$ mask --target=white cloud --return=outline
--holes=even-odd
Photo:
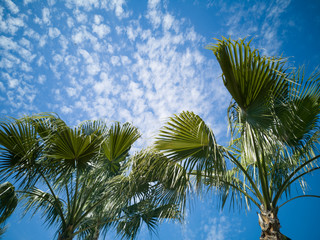
[[[24,31],[23,35],[26,36],[27,36],[32,39],[38,40],[39,42],[40,37],[39,33],[35,32],[32,28],[26,28]]]
[[[139,33],[140,29],[135,29],[131,26],[128,26],[126,30],[128,38],[133,41],[135,40]]]
[[[65,6],[71,9],[72,9],[76,7],[78,8],[81,7],[86,10],[90,11],[93,8],[98,8],[99,6],[99,1],[97,0],[66,0]]]
[[[53,58],[52,58],[55,63],[55,64],[59,64],[63,62],[63,56],[59,54],[53,54]]]
[[[66,52],[66,51],[68,48],[69,41],[68,40],[64,35],[60,35],[59,40],[60,45],[62,49],[61,50],[62,52]]]
[[[206,240],[216,239],[217,240],[224,240],[228,238],[225,236],[227,232],[231,230],[230,227],[231,227],[229,222],[226,221],[226,217],[222,216],[220,218],[214,217],[210,219],[208,223],[204,225],[204,230],[207,234]]]
[[[120,58],[117,56],[113,56],[112,55],[111,60],[112,65],[117,66],[121,65],[120,64]]]
[[[74,26],[74,22],[72,18],[70,17],[68,17],[67,20],[67,24],[69,28],[72,28]]]
[[[108,96],[110,92],[114,89],[113,82],[114,81],[110,78],[108,76],[105,72],[102,72],[100,75],[100,77],[101,81],[98,81],[94,83],[93,89],[94,89],[96,94],[99,96],[102,94],[105,96]]]
[[[90,32],[88,32],[85,26],[81,26],[73,31],[72,38],[73,42],[77,44],[82,44],[87,41],[91,41],[89,42],[93,45],[96,45],[98,41],[97,42],[97,38],[93,36]]]
[[[82,23],[86,23],[88,18],[86,14],[78,9],[75,9],[73,12],[74,15],[77,21],[77,22]]]
[[[174,17],[172,15],[168,14],[166,14],[163,19],[163,26],[165,31],[166,29],[166,31],[170,29],[172,26],[174,22]]]
[[[152,24],[154,28],[158,28],[160,26],[161,22],[162,12],[158,9],[160,8],[159,3],[160,5],[160,0],[149,0],[148,3],[148,11],[146,16],[148,20],[149,19]]]
[[[123,65],[127,65],[131,64],[131,60],[127,57],[129,56],[120,56],[121,60],[121,62]]]
[[[19,42],[19,44],[26,48],[30,49],[31,48],[31,44],[30,41],[25,38],[22,38]]]
[[[14,4],[16,3],[14,3],[10,0],[5,0],[6,3],[9,9],[12,13],[17,14],[19,12],[19,8]]]
[[[114,11],[116,16],[120,19],[121,19],[125,18],[129,16],[129,12],[127,12],[124,10],[125,0],[108,0],[110,1],[105,1],[101,2],[101,8],[104,8],[108,10]]]
[[[23,4],[26,5],[35,1],[36,0],[23,0]]]
[[[0,46],[6,50],[17,50],[18,48],[18,44],[15,42],[10,38],[4,36],[0,36]]]
[[[67,106],[62,106],[61,111],[66,114],[69,114],[73,112],[72,108],[71,108]]]
[[[50,24],[50,16],[51,18],[50,14],[50,10],[47,8],[43,8],[42,11],[42,19],[43,23],[48,24],[46,25]]]
[[[6,89],[3,83],[1,81],[0,84],[0,89],[2,92],[6,92]]]
[[[148,8],[152,9],[157,8],[160,2],[160,0],[149,0],[148,3]]]
[[[37,62],[37,64],[40,68],[42,66],[45,61],[45,60],[44,56],[40,56]]]
[[[59,29],[55,27],[50,27],[49,30],[49,34],[48,32],[49,36],[49,37],[54,38],[58,37],[61,33]]]
[[[7,74],[3,74],[4,77],[7,78],[8,83],[8,87],[12,89],[13,88],[17,88],[19,84],[19,81],[18,80],[13,78]]]
[[[95,23],[92,27],[94,33],[96,33],[100,39],[105,37],[106,35],[110,33],[110,27],[104,24],[96,25]]]
[[[24,26],[24,22],[22,18],[20,17],[15,18],[10,16],[5,20],[0,18],[0,30],[4,32],[10,33],[11,35],[15,35],[18,30]]]
[[[98,25],[103,21],[103,17],[100,15],[94,15],[94,23]]]
[[[40,47],[44,47],[46,45],[47,41],[47,37],[48,36],[44,35],[40,37],[39,41],[39,45]]]
[[[117,17],[121,18],[129,16],[124,12],[122,5],[123,6],[125,2],[124,0],[123,0],[112,0],[111,3],[111,5],[115,11]]]
[[[93,76],[98,74],[101,70],[99,63],[93,63],[87,66],[87,70],[88,74]]]
[[[44,75],[39,75],[38,77],[38,81],[40,84],[44,84],[46,80],[46,76]]]
[[[76,95],[77,91],[77,89],[75,88],[69,87],[67,88],[66,89],[67,93],[69,97],[72,97]]]
[[[227,36],[230,36],[234,39],[248,37],[248,36],[257,38],[259,49],[265,48],[263,54],[270,55],[279,55],[278,52],[282,44],[282,40],[279,36],[278,32],[281,25],[282,15],[287,9],[291,1],[292,0],[279,0],[277,1],[270,1],[268,2],[258,1],[253,4],[244,1],[242,2],[237,2],[232,6],[226,6],[225,2],[221,1],[217,3],[221,9],[222,13],[227,16],[226,27]]]
[[[51,6],[55,5],[56,1],[57,0],[47,0],[49,6]]]

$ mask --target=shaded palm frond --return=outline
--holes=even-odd
[[[20,183],[20,186],[30,186],[34,184],[37,179],[38,174],[37,169],[38,166],[37,161],[41,154],[42,148],[37,138],[37,133],[33,125],[27,122],[20,120],[15,120],[11,121],[2,122],[0,128],[0,148],[1,156],[0,169],[1,179],[4,180],[11,176],[18,182]]]
[[[40,211],[48,226],[50,226],[57,224],[65,227],[64,208],[65,205],[63,200],[49,193],[43,191],[35,187],[31,187],[28,191],[23,192],[22,201],[24,201],[24,205],[25,209],[24,214],[31,211],[33,215]]]
[[[14,211],[18,203],[18,198],[15,192],[15,187],[10,183],[9,182],[5,182],[5,183],[0,184],[0,225],[3,225],[7,218],[9,218]]]

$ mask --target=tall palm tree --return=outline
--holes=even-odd
[[[168,157],[169,162],[180,163],[195,181],[198,188],[213,188],[218,191],[223,208],[227,199],[242,206],[243,201],[248,208],[253,204],[259,211],[259,222],[262,231],[260,239],[290,239],[280,233],[280,223],[277,215],[280,208],[292,200],[303,197],[320,197],[313,195],[304,195],[305,187],[303,177],[319,169],[319,141],[320,85],[320,73],[315,71],[307,78],[302,67],[297,70],[290,69],[286,59],[262,56],[258,50],[250,49],[250,42],[246,43],[244,39],[235,41],[223,38],[215,44],[208,47],[215,55],[222,70],[222,80],[232,98],[228,111],[228,118],[231,135],[230,143],[227,147],[217,144],[213,131],[199,116],[192,112],[183,112],[170,118],[166,125],[162,128],[155,144],[156,148],[164,153]],[[304,193],[291,196],[291,186],[299,183]]]
[[[102,121],[87,121],[74,128],[68,127],[64,121],[53,115],[39,115],[5,122],[1,123],[0,136],[1,153],[0,175],[3,179],[12,178],[19,187],[18,193],[25,204],[25,212],[41,213],[48,226],[57,225],[56,235],[59,240],[67,240],[72,239],[76,236],[81,239],[98,239],[101,232],[105,232],[114,227],[122,238],[135,238],[144,221],[152,230],[157,226],[157,220],[163,218],[179,219],[180,215],[174,204],[157,202],[157,191],[150,192],[151,184],[147,183],[137,191],[138,182],[128,181],[124,187],[124,183],[133,173],[130,169],[130,162],[129,151],[132,145],[140,136],[138,130],[130,124],[114,123],[110,128]],[[125,192],[121,193],[124,188]]]

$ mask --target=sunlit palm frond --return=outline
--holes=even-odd
[[[78,127],[78,128],[82,130],[83,134],[87,135],[91,135],[94,134],[98,136],[104,135],[107,134],[108,128],[108,126],[105,121],[99,120],[93,120],[91,121],[85,121],[79,124]]]
[[[256,125],[264,128],[268,128],[272,122],[272,112],[271,104],[278,106],[282,105],[283,99],[288,98],[288,86],[289,82],[287,78],[288,74],[286,64],[287,59],[261,56],[258,50],[250,48],[250,41],[246,43],[244,38],[236,41],[224,38],[216,43],[207,48],[213,51],[221,67],[223,73],[222,76],[224,84],[239,107],[241,118],[245,118],[250,124]]]
[[[72,129],[68,127],[61,129],[52,136],[51,135],[50,141],[51,141],[49,146],[47,149],[46,155],[53,160],[60,163],[61,168],[66,168],[71,169],[76,168],[83,169],[87,167],[88,162],[95,158],[99,151],[101,142],[99,138],[94,136],[82,134],[81,129]]]
[[[114,123],[110,128],[107,135],[106,141],[102,144],[102,148],[103,154],[105,161],[103,162],[109,166],[110,170],[115,172],[119,170],[120,166],[120,163],[124,161],[128,155],[128,153],[134,142],[141,136],[139,132],[135,127],[128,123],[122,125],[119,123]]]
[[[225,161],[220,147],[216,142],[215,138],[212,131],[199,116],[191,112],[182,112],[182,113],[171,118],[161,130],[158,138],[155,144],[156,149],[162,150],[164,154],[174,161],[183,161],[183,166],[187,171],[198,170],[198,172],[204,172],[210,176],[214,171],[221,172],[225,170]],[[199,182],[202,176],[198,175],[198,181]]]

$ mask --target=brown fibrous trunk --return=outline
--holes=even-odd
[[[280,240],[289,239],[280,233],[280,228],[281,228],[279,220],[277,214],[278,210],[277,209],[265,210],[263,206],[261,206],[260,211],[262,212],[258,213],[259,219],[259,224],[261,228],[262,232],[261,237],[260,235],[260,240]]]
[[[68,227],[61,233],[59,233],[58,240],[72,240],[73,238],[73,227],[72,225]]]

